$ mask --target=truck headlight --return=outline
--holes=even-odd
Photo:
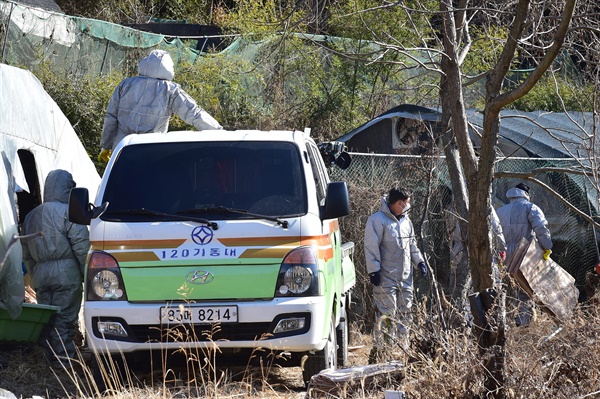
[[[302,266],[294,265],[286,270],[284,274],[284,284],[292,294],[299,294],[304,292],[308,290],[312,282],[312,273],[310,269]]]
[[[123,295],[123,291],[120,287],[120,283],[119,278],[113,271],[109,270],[102,270],[97,273],[93,276],[91,283],[91,289],[94,293],[94,294],[100,298],[109,299],[119,299]]]
[[[127,300],[124,285],[118,264],[115,258],[105,252],[99,251],[93,251],[90,257],[87,268],[86,288],[87,300],[93,301],[96,300]]]
[[[279,272],[275,293],[275,297],[300,296],[311,296],[320,295],[319,288],[320,288],[318,272],[317,258],[312,247],[300,247],[289,252],[283,259]]]

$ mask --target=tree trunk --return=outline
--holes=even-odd
[[[473,332],[477,338],[486,373],[484,385],[487,391],[485,397],[504,398],[506,394],[504,387],[504,383],[506,380],[506,367],[505,363],[506,355],[506,351],[505,347],[506,341],[505,333],[506,329],[506,324],[504,308],[505,298],[503,291],[497,291],[493,289],[487,289],[481,292],[473,294],[469,296],[469,300],[474,320]]]
[[[442,140],[446,162],[451,183],[453,206],[443,211],[456,212],[458,217],[456,218],[460,229],[462,242],[467,244],[468,225],[467,221],[468,213],[468,197],[464,173],[460,161],[460,155],[454,135],[453,131],[450,127],[450,108],[449,100],[452,96],[448,94],[449,90],[446,78],[442,76],[440,84],[440,96],[442,104]],[[449,292],[452,298],[453,302],[461,311],[466,308],[467,301],[465,287],[469,273],[468,252],[467,246],[463,245],[463,254],[458,259],[451,259],[451,262],[457,262],[451,266],[456,268],[455,273],[455,280],[451,280],[450,288]],[[445,57],[442,60],[442,69],[446,71],[449,67],[445,65],[447,61]],[[450,223],[454,221],[455,217],[448,217]],[[464,278],[457,277],[464,276]]]
[[[497,295],[495,291],[489,291],[492,286],[492,255],[490,214],[491,210],[491,186],[495,156],[494,149],[496,136],[487,138],[482,145],[482,150],[478,161],[469,134],[467,118],[463,99],[462,84],[458,53],[459,47],[452,3],[447,0],[440,0],[440,7],[443,17],[445,55],[441,66],[446,78],[441,88],[448,90],[441,95],[447,99],[441,103],[447,105],[452,123],[451,126],[457,141],[468,190],[468,216],[469,226],[478,226],[461,232],[468,237],[463,242],[468,253],[469,266],[476,298],[483,298],[482,304],[472,303],[477,309],[470,308],[474,317],[478,319],[479,330],[475,327],[474,331],[478,336],[479,346],[485,361],[485,381],[486,395],[502,399],[505,395],[504,387],[506,379],[505,362],[505,341],[504,336],[505,324],[503,295]],[[495,120],[486,118],[486,122]]]

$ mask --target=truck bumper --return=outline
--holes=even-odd
[[[326,310],[325,297],[279,298],[267,301],[202,303],[194,303],[193,306],[238,306],[238,323],[204,324],[161,324],[161,309],[166,303],[146,303],[142,304],[117,301],[84,302],[84,313],[88,349],[104,353],[127,353],[149,350],[188,348],[261,348],[294,352],[300,352],[321,350],[325,345],[330,317]],[[283,324],[289,327],[278,332],[275,331],[276,326]]]

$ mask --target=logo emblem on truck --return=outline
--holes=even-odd
[[[199,245],[205,245],[211,242],[213,237],[213,230],[207,226],[196,226],[191,233],[191,237],[194,242]]]
[[[206,284],[211,282],[214,280],[214,276],[211,272],[200,270],[196,270],[187,274],[186,278],[186,282],[187,281],[193,284]]]

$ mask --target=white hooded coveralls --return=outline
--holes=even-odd
[[[510,202],[497,210],[498,217],[500,221],[506,242],[507,258],[512,254],[523,237],[529,240],[535,235],[541,247],[545,250],[552,249],[552,244],[550,232],[548,228],[548,223],[542,210],[536,205],[529,201],[529,196],[527,192],[515,187],[508,190],[506,195]]]
[[[381,270],[381,285],[373,287],[373,295],[378,314],[374,331],[374,347],[383,348],[388,338],[384,335],[388,333],[392,341],[397,338],[404,344],[408,336],[409,327],[412,320],[411,312],[413,300],[413,271],[420,262],[424,262],[424,258],[417,246],[413,225],[406,213],[397,218],[391,213],[385,196],[381,198],[380,210],[369,217],[366,224],[364,242],[367,274]],[[395,323],[395,328],[388,328],[391,317],[391,322]]]
[[[22,234],[33,234],[41,231],[44,236],[37,236],[23,242],[23,259],[27,269],[31,276],[38,303],[60,307],[60,312],[53,316],[42,331],[39,341],[42,346],[60,356],[75,357],[74,339],[82,298],[82,286],[85,262],[90,247],[88,226],[71,223],[68,219],[68,202],[70,191],[75,185],[71,173],[64,170],[53,170],[48,175],[44,183],[43,203],[27,214],[22,229]]]
[[[137,134],[157,132],[165,134],[168,130],[169,121],[172,114],[176,114],[184,121],[199,130],[212,129],[222,129],[222,127],[213,117],[200,107],[196,103],[178,84],[171,81],[174,76],[174,64],[169,54],[161,50],[153,50],[149,55],[141,60],[138,67],[139,76],[124,79],[116,88],[109,102],[105,118],[100,145],[104,149],[114,149],[121,139],[130,134]]]
[[[541,246],[544,250],[552,249],[552,243],[547,221],[543,212],[539,207],[529,201],[529,194],[525,191],[515,187],[508,190],[506,195],[510,202],[497,210],[498,217],[500,221],[506,242],[507,250],[507,259],[509,259],[523,237],[529,240],[536,238]],[[516,318],[517,325],[529,325],[533,316],[531,300],[524,291],[517,289],[516,293],[518,300],[518,314]]]

